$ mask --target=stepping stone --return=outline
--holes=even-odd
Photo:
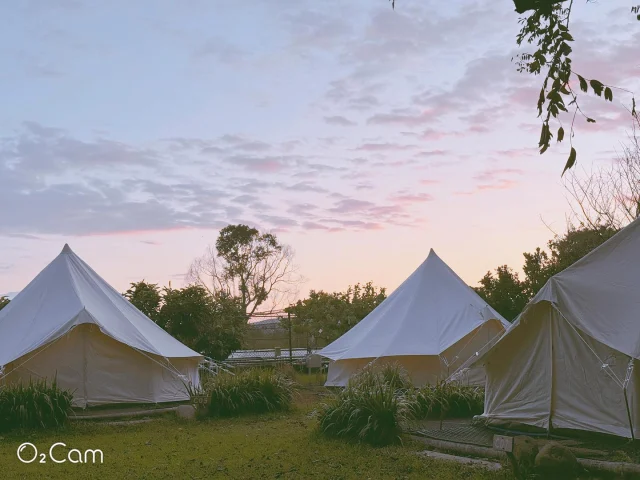
[[[502,469],[502,465],[500,463],[484,460],[466,457],[457,456],[433,451],[427,451],[419,452],[418,455],[424,457],[453,462],[461,464],[480,467],[492,471],[497,471]]]
[[[196,412],[194,407],[190,405],[179,405],[176,411],[178,417],[181,418],[187,419],[191,420],[196,418]]]

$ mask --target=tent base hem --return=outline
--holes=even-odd
[[[525,423],[522,420],[510,418],[501,418],[483,415],[478,415],[473,418],[472,424],[485,427],[491,430],[509,435],[525,435],[534,437],[543,436],[548,436],[558,438],[563,438],[580,439],[592,441],[606,441],[626,439],[631,440],[631,432],[628,427],[617,429],[619,433],[569,428],[548,428]],[[640,432],[636,430],[635,433],[637,439]]]

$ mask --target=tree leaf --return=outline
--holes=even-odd
[[[564,131],[563,127],[561,127],[558,129],[557,138],[557,142],[562,142],[564,137]]]
[[[591,118],[587,118],[587,122],[590,123],[596,123],[596,120]]]
[[[580,88],[584,93],[588,92],[588,84],[585,78],[579,75],[578,76],[580,84]]]
[[[562,31],[561,36],[565,41],[572,41],[574,40],[570,33],[567,31]]]
[[[597,96],[601,96],[602,95],[603,85],[602,83],[594,79],[593,79],[589,82],[594,92]]]
[[[544,89],[545,88],[541,89],[537,107],[538,107],[539,115],[539,117],[542,113],[542,107],[545,101],[545,98]]]
[[[576,155],[577,157],[576,151],[574,147],[572,147],[571,150],[568,160],[565,166],[561,176],[563,176],[565,172],[569,169],[573,167],[576,161]]]
[[[613,97],[613,96],[611,88],[607,87],[606,87],[604,91],[604,94],[605,100],[611,101],[612,103]]]

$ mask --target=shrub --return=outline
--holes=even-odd
[[[277,371],[272,370],[248,369],[235,374],[223,373],[214,377],[209,384],[204,386],[209,396],[208,412],[210,416],[219,417],[235,416],[247,413],[262,413],[274,411],[286,410],[290,408],[296,384],[287,376]]]
[[[416,390],[414,394],[417,405],[416,416],[419,418],[443,418],[447,417],[454,418],[467,417],[475,415],[482,414],[484,407],[484,389],[480,387],[473,387],[441,382],[435,385],[428,385]]]
[[[326,436],[352,439],[380,446],[397,442],[400,438],[403,423],[412,417],[415,407],[414,400],[403,393],[403,388],[410,384],[407,375],[398,367],[390,366],[376,372],[373,367],[368,367],[353,377],[347,387],[321,408],[319,415],[319,428]]]
[[[19,383],[10,385],[0,388],[0,430],[7,431],[16,428],[46,428],[60,426],[68,420],[73,398],[73,393],[59,388],[55,379],[49,384],[46,379],[34,381],[30,380],[28,384]]]

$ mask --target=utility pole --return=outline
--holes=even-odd
[[[291,316],[290,312],[287,312],[288,319],[289,339],[289,355],[290,363],[292,363],[292,329]]]

